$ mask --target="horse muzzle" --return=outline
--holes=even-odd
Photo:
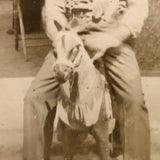
[[[73,67],[72,69],[71,67],[64,64],[60,64],[58,63],[53,66],[53,70],[56,76],[57,81],[60,83],[65,83],[66,82],[73,71]]]

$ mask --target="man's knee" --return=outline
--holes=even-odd
[[[37,92],[36,92],[33,90],[29,89],[24,98],[24,102],[32,102],[39,99],[42,99],[42,95],[40,93],[38,96]]]
[[[57,91],[50,93],[39,91],[40,90],[29,89],[24,98],[24,104],[28,106],[29,105],[33,106],[34,104],[34,107],[38,106],[39,108],[39,105],[45,106],[49,106],[49,108],[52,108],[56,106],[57,105],[58,93]]]
[[[143,107],[145,103],[144,98],[142,93],[140,94],[136,93],[138,94],[131,93],[127,93],[129,94],[125,94],[123,98],[122,96],[123,99],[122,100],[123,105],[124,103],[125,109],[137,109]]]

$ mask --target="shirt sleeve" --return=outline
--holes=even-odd
[[[139,34],[141,30],[145,20],[148,16],[148,0],[127,0],[128,6],[128,7],[122,18],[120,23],[128,27],[131,33],[131,36],[134,38],[136,38],[138,34]]]
[[[55,19],[62,27],[66,26],[67,22],[67,20],[64,14],[64,12],[65,8],[64,10],[65,3],[64,5],[64,0],[45,0],[45,12],[44,10],[45,18],[45,27],[46,33],[49,38],[50,39],[54,42],[56,39],[58,32],[58,31],[54,23]]]

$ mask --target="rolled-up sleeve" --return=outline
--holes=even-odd
[[[123,18],[121,20],[121,24],[126,25],[129,29],[131,33],[132,38],[136,38],[138,34],[139,34],[141,30],[145,20],[148,16],[148,0],[127,0],[128,4],[128,7],[125,13],[124,14]]]
[[[46,33],[49,38],[54,42],[56,39],[58,32],[58,31],[54,23],[54,19],[55,20],[63,27],[66,26],[67,22],[67,20],[64,14],[64,0],[45,0],[45,12],[44,10],[45,18],[45,23]]]

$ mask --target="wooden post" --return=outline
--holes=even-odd
[[[15,37],[15,49],[18,50],[19,48],[19,20],[18,13],[17,4],[17,0],[14,0],[14,1],[16,4],[13,9],[14,9],[14,23]]]
[[[23,53],[25,57],[26,62],[28,58],[27,55],[26,43],[25,38],[25,32],[23,22],[22,14],[19,2],[19,0],[17,0],[17,4],[18,14],[19,19],[20,29],[21,36],[23,49]]]

